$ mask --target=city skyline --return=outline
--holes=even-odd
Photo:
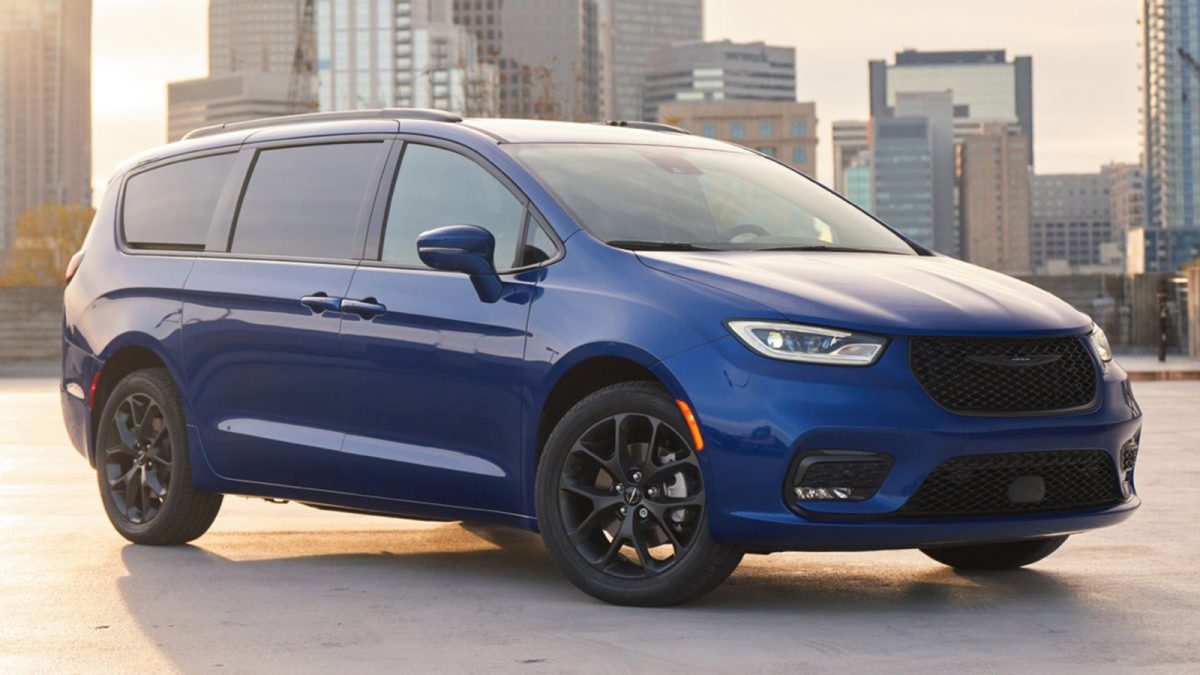
[[[783,4],[770,0],[707,0],[704,38],[797,46],[798,99],[817,102],[819,119],[818,178],[832,184],[831,124],[834,120],[867,118],[867,62],[904,49],[997,49],[1034,56],[1035,117],[1038,129],[1035,148],[1037,170],[1049,173],[1093,171],[1109,161],[1133,162],[1139,157],[1138,29],[1136,22],[1142,4],[1133,0],[1063,0],[1050,6],[1030,0],[989,1],[963,12],[949,0],[911,0],[903,14],[888,10],[887,3],[865,1],[836,7],[809,1]],[[94,75],[95,184],[100,189],[116,163],[139,150],[163,143],[166,137],[166,82],[207,75],[207,0],[175,0],[169,5],[149,0],[96,0]],[[1086,10],[1090,30],[1064,33],[1057,28],[1078,20]],[[835,30],[812,30],[816,23]]]

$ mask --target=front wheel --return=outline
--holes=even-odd
[[[684,431],[686,425],[673,399],[656,383],[634,382],[612,385],[585,398],[565,415],[549,438],[538,468],[537,507],[542,536],[553,560],[567,578],[584,591],[601,600],[620,605],[661,606],[683,603],[710,591],[727,578],[740,563],[742,551],[713,542],[708,531],[705,494],[698,456]]]
[[[96,466],[101,497],[110,522],[121,535],[134,543],[153,545],[182,544],[201,536],[211,525],[221,507],[222,495],[197,491],[191,483],[188,443],[182,406],[176,387],[166,369],[147,369],[130,374],[117,384],[102,411],[98,430]]]
[[[965,545],[920,549],[924,554],[937,561],[957,569],[966,570],[997,570],[1014,569],[1037,562],[1052,554],[1068,539],[1067,535],[1049,538],[990,544]]]

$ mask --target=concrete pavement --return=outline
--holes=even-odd
[[[1200,666],[1200,382],[1153,382],[1135,386],[1147,415],[1137,482],[1146,505],[1124,526],[1073,538],[1055,555],[1025,571],[962,576],[913,552],[752,555],[722,588],[688,607],[659,610],[616,608],[590,600],[557,575],[536,537],[520,533],[331,513],[229,497],[213,529],[193,546],[155,549],[129,545],[109,528],[97,499],[94,474],[64,438],[54,381],[44,377],[6,378],[0,384],[0,672],[317,672],[420,671],[627,672],[884,671],[1125,671],[1198,672]]]

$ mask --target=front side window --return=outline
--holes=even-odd
[[[133,248],[168,250],[203,250],[217,204],[236,157],[234,153],[177,162],[132,176],[126,183],[123,212],[124,241]]]
[[[886,227],[799,173],[757,155],[731,150],[597,144],[515,144],[505,147],[546,185],[584,228],[603,241],[626,248],[664,248],[714,250],[845,249],[916,255],[915,250]]]
[[[407,266],[423,267],[417,253],[417,240],[422,232],[450,225],[473,225],[488,230],[495,238],[494,265],[501,271],[521,266],[518,256],[525,208],[514,194],[479,164],[460,154],[446,149],[410,143],[405,149],[393,191],[383,238],[381,261]]]
[[[234,228],[232,247],[233,253],[328,259],[349,259],[354,257],[353,247],[361,209],[377,184],[375,166],[384,144],[377,142],[305,146],[263,150],[258,154]]]

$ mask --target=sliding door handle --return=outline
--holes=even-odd
[[[354,300],[346,299],[342,301],[340,307],[341,311],[357,315],[365,319],[372,319],[387,312],[386,306],[380,303],[374,298],[367,298],[362,300]]]
[[[326,293],[322,292],[310,296],[306,296],[300,299],[300,303],[317,314],[321,314],[327,311],[335,312],[341,309],[342,299],[329,297]]]

